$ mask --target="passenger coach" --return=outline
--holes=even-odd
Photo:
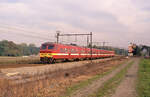
[[[41,62],[48,63],[54,63],[55,61],[60,59],[61,60],[71,60],[71,59],[75,60],[86,59],[90,59],[91,57],[91,49],[89,48],[81,47],[77,46],[69,45],[60,44],[47,42],[47,43],[42,44],[40,48],[40,58]],[[115,55],[114,51],[103,50],[97,49],[92,49],[92,58],[98,58],[113,57]]]

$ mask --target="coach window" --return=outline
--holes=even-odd
[[[65,50],[66,54],[68,51],[68,49],[66,47]]]
[[[65,47],[63,50],[64,54],[65,52]]]
[[[74,53],[74,49],[71,49],[71,53]]]
[[[63,53],[64,51],[64,49],[62,48],[60,48],[60,52]]]

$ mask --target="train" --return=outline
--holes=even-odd
[[[72,60],[77,60],[92,59],[104,58],[113,57],[115,56],[115,52],[114,51],[104,50],[92,48],[92,49],[90,48],[78,46],[63,44],[59,43],[45,42],[47,43],[43,43],[40,48],[40,61],[43,63],[55,63],[57,59],[58,60],[65,60],[63,61]]]

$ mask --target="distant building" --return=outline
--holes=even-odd
[[[131,42],[128,47],[128,56],[133,56],[133,44]]]
[[[136,55],[137,51],[137,45],[132,43],[130,43],[128,47],[128,56],[132,56]]]

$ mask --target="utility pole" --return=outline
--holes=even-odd
[[[57,44],[59,43],[59,39],[60,31],[56,31],[56,32]]]
[[[91,42],[90,44],[91,48],[90,46],[91,54],[91,64],[92,62],[92,32],[90,32],[90,40],[91,38],[90,42]]]
[[[89,36],[87,36],[87,48],[89,45]]]
[[[107,42],[102,42],[103,44],[103,50],[104,48],[106,43],[109,43]]]

